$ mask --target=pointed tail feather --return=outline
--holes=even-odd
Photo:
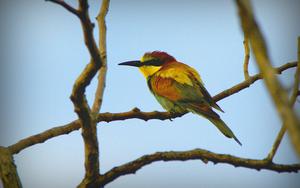
[[[218,106],[215,102],[212,106],[214,108],[224,113],[224,111],[220,108],[222,107]]]
[[[191,103],[187,103],[185,107],[190,111],[199,115],[203,116],[213,123],[225,136],[229,138],[233,138],[239,145],[243,145],[241,143],[234,134],[231,130],[220,117],[217,113],[212,110],[210,106],[202,106],[195,104]],[[183,106],[182,104],[181,106]]]
[[[234,134],[231,130],[225,123],[224,121],[219,118],[207,118],[227,137],[232,138],[240,145],[242,145],[241,143]]]

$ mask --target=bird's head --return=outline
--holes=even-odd
[[[172,62],[176,61],[176,59],[170,55],[165,52],[158,51],[154,51],[152,52],[148,52],[143,55],[141,59],[142,60],[129,61],[118,64],[121,65],[133,66],[138,67],[145,77],[147,78],[157,72],[163,66],[168,63],[172,63]]]

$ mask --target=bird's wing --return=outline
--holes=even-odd
[[[224,112],[217,104],[213,99],[207,90],[204,86],[202,82],[201,82],[196,79],[195,79],[193,83],[194,83],[200,92],[201,92],[205,99],[210,105],[211,106],[218,110],[222,112]]]
[[[204,84],[201,79],[200,76],[196,70],[191,67],[188,67],[188,74],[191,76],[189,76],[192,81],[193,85],[199,90],[205,99],[210,105],[211,106],[218,110],[221,110],[219,111],[224,112],[216,103],[211,96],[204,86]]]
[[[169,69],[163,72],[160,72],[154,75],[149,79],[148,84],[151,91],[157,95],[164,97],[171,101],[176,102],[187,102],[204,103],[210,106],[208,102],[212,99],[206,99],[206,93],[203,93],[198,85],[194,79],[185,71],[179,71],[175,69]]]
[[[179,101],[196,103],[211,106],[221,111],[223,111],[214,101],[211,96],[205,88],[201,79],[199,75],[196,70],[184,64],[181,63],[176,66],[170,67],[167,69],[159,71],[150,79],[151,83],[148,84],[150,88],[158,95],[162,96],[172,101],[177,102]]]
[[[158,76],[152,76],[148,81],[148,85],[151,91],[152,92],[156,95],[163,97],[173,102],[179,101],[180,100],[184,97],[178,87],[175,86],[179,84],[176,80],[175,80],[171,78],[165,78]]]
[[[183,108],[195,113],[200,114],[208,118],[219,118],[218,114],[217,114],[211,109],[211,105],[207,102],[203,95],[197,88],[190,85],[186,83],[180,83],[174,79],[172,78],[164,78],[157,76],[153,76],[148,80],[148,84],[150,89],[155,96],[157,96],[162,97]]]

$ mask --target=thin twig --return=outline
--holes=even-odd
[[[272,162],[275,155],[277,151],[283,137],[286,131],[286,126],[282,125],[282,126],[275,140],[269,153],[266,158],[267,161]]]
[[[101,56],[102,66],[99,71],[98,80],[98,85],[96,90],[95,97],[93,105],[92,110],[93,113],[97,113],[100,111],[102,103],[106,80],[107,66],[107,59],[106,40],[106,27],[105,18],[107,14],[109,9],[109,5],[110,1],[108,0],[103,0],[101,8],[97,18],[99,29],[99,51]]]
[[[249,66],[250,52],[249,41],[247,37],[245,37],[243,42],[244,46],[245,55],[244,60],[243,69],[244,67],[244,74],[245,80],[248,80],[250,76],[249,77],[248,64]]]
[[[76,120],[66,125],[57,127],[45,131],[39,134],[34,135],[21,140],[14,144],[8,147],[12,154],[16,154],[25,149],[35,144],[42,143],[51,138],[65,134],[68,134],[73,131],[80,129],[80,121]],[[156,119],[165,120],[178,117],[184,114],[172,114],[168,112],[142,112],[138,109],[134,109],[128,112],[114,113],[99,113],[97,120],[99,122],[108,122],[136,118],[144,120]],[[230,96],[248,87],[254,83],[258,80],[262,79],[261,73],[250,77],[251,82],[247,81],[244,81],[232,87],[221,92],[213,97],[214,101],[218,101]],[[297,66],[297,62],[290,62],[292,63],[287,63],[275,69],[276,73],[280,74],[285,71]]]
[[[300,169],[300,164],[284,165],[277,164],[271,163],[265,160],[259,160],[251,159],[236,157],[231,155],[214,153],[206,150],[200,149],[195,149],[193,150],[180,152],[176,151],[163,152],[159,152],[152,154],[143,156],[135,160],[120,166],[115,167],[107,172],[103,175],[98,177],[99,184],[103,186],[113,181],[117,178],[124,175],[133,174],[137,171],[143,167],[152,163],[152,162],[163,161],[178,161],[197,160],[201,160],[206,164],[209,160],[215,164],[220,163],[224,163],[232,165],[236,167],[244,167],[259,170],[263,169],[275,171],[280,172],[298,172]]]
[[[80,17],[80,15],[79,11],[71,6],[63,0],[44,0],[47,1],[51,2],[57,4],[58,4],[65,8],[66,9],[70,12],[77,16],[78,17]]]
[[[252,11],[249,1],[245,0],[236,0],[241,22],[242,28],[246,37],[248,37],[257,63],[261,73],[262,73],[266,86],[269,92],[276,107],[277,111],[281,118],[283,123],[286,125],[292,142],[295,150],[300,158],[300,123],[294,111],[289,104],[289,101],[287,93],[283,88],[276,77],[275,72],[271,64],[270,60],[268,56],[266,44],[254,17]]]
[[[222,99],[238,92],[250,86],[251,85],[256,81],[262,79],[262,74],[260,73],[253,76],[250,76],[248,80],[242,82],[220,93],[213,97],[214,100],[217,101],[221,100]],[[274,69],[275,73],[280,74],[284,71],[290,68],[295,67],[297,66],[297,62],[290,62]]]

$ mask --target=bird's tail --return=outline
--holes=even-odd
[[[203,116],[213,123],[225,136],[229,138],[233,138],[239,145],[243,145],[241,143],[234,134],[231,130],[220,117],[217,113],[212,110],[210,106],[201,106],[196,104],[190,103],[189,102],[187,106],[184,106],[190,111],[199,115]]]
[[[237,138],[231,130],[225,123],[222,119],[213,117],[207,117],[209,121],[211,121],[225,136],[229,138],[233,138],[239,145],[242,145],[240,141]]]

